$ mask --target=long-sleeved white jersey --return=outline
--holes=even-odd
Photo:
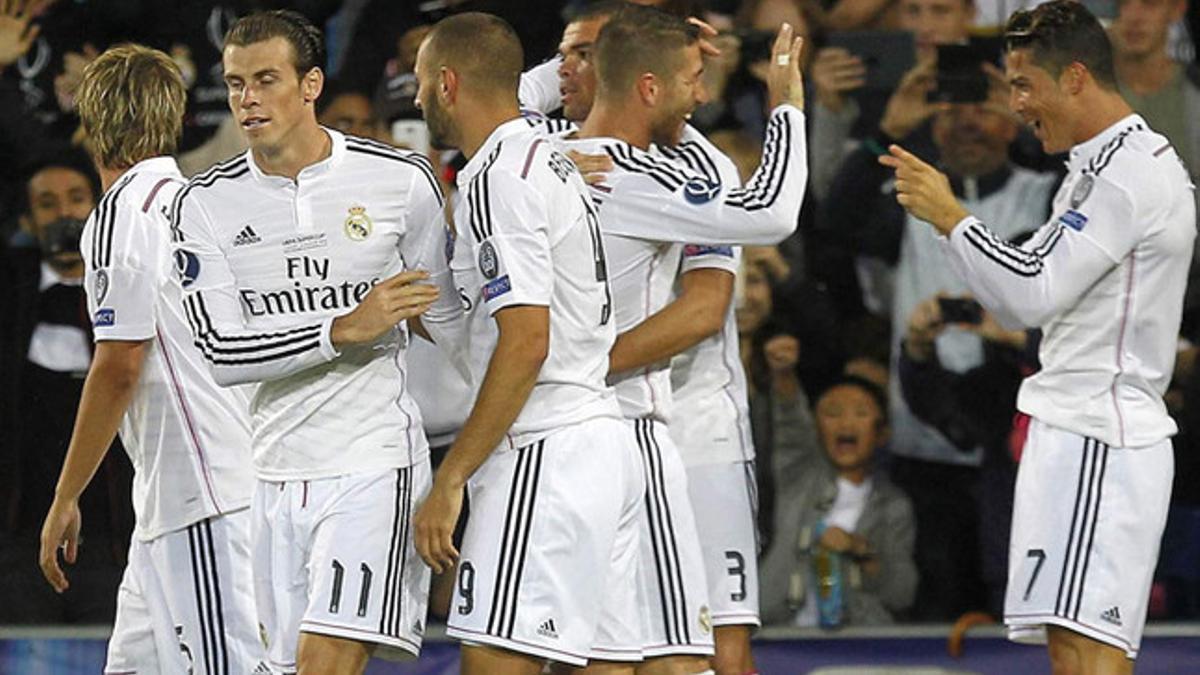
[[[462,312],[448,270],[442,196],[428,161],[420,155],[326,129],[333,143],[330,156],[303,169],[295,180],[262,173],[249,151],[190,180],[173,205],[175,256],[194,338],[219,384],[256,383],[252,412],[255,469],[263,480],[313,479],[411,465],[428,454],[420,412],[407,390],[404,354],[409,335],[401,325],[371,344],[348,346],[338,353],[329,336],[334,318],[352,311],[375,284],[405,269],[424,269],[441,292],[435,305],[421,318],[434,335],[461,319]]]
[[[1020,248],[1003,241],[972,216],[962,220],[944,241],[953,263],[981,302],[1008,326],[1042,327],[1041,370],[1022,384],[1017,408],[1047,423],[1096,439],[1114,447],[1146,447],[1177,432],[1161,398],[1172,375],[1186,281],[1197,226],[1193,187],[1181,162],[1166,138],[1150,129],[1139,115],[1130,115],[1070,151],[1068,174],[1054,200],[1051,219]]]
[[[613,390],[605,382],[609,352],[616,337],[604,248],[594,207],[574,163],[556,149],[541,130],[518,118],[497,127],[456,177],[460,195],[454,217],[458,235],[454,251],[454,274],[468,319],[472,380],[481,385],[499,335],[492,315],[507,307],[529,305],[549,308],[549,350],[529,397],[505,438],[511,448],[531,444],[555,429],[596,417],[621,417]]]
[[[591,187],[608,253],[618,334],[630,330],[669,304],[685,244],[691,251],[711,253],[734,244],[776,244],[796,229],[806,178],[803,113],[790,105],[778,106],[769,122],[762,163],[746,186],[724,181],[715,167],[705,166],[706,157],[696,156],[687,161],[666,158],[613,138],[575,138],[568,132],[555,137],[566,148],[587,154],[608,154],[615,166],[602,183]],[[669,422],[672,396],[668,361],[613,378],[624,415],[630,418],[649,416]],[[693,153],[693,145],[681,145],[679,153]]]
[[[106,193],[86,223],[80,242],[85,264],[85,288],[96,341],[131,341],[148,343],[141,374],[118,433],[135,469],[132,500],[136,517],[135,537],[146,541],[204,519],[248,507],[253,484],[247,392],[217,386],[195,346],[183,312],[180,285],[171,267],[169,207],[184,181],[173,159],[161,156],[136,163]]]

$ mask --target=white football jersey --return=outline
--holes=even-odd
[[[499,335],[491,315],[506,307],[532,305],[550,308],[550,348],[529,398],[505,438],[513,448],[530,444],[557,428],[595,417],[621,417],[613,390],[605,384],[609,353],[616,336],[605,254],[597,217],[586,187],[573,162],[557,150],[542,132],[521,118],[499,125],[456,177],[460,196],[454,216],[458,237],[454,250],[454,274],[468,319],[472,379],[477,387],[482,381]]]
[[[770,119],[762,163],[747,187],[723,182],[720,173],[695,151],[694,145],[680,145],[679,153],[688,155],[697,167],[676,158],[670,160],[613,138],[575,138],[572,131],[554,137],[565,148],[587,154],[607,154],[615,165],[602,184],[591,186],[608,254],[618,334],[632,329],[669,303],[684,243],[697,251],[715,252],[736,243],[773,244],[788,236],[797,227],[806,178],[803,114],[791,106],[779,106]],[[613,378],[624,415],[630,418],[650,416],[668,422],[672,396],[668,361]]]
[[[1006,243],[973,217],[964,218],[944,241],[955,265],[979,300],[1009,326],[1042,327],[1041,370],[1022,384],[1017,408],[1047,423],[1122,448],[1148,446],[1178,431],[1161,399],[1172,376],[1188,270],[1197,228],[1193,187],[1180,160],[1166,138],[1150,129],[1139,115],[1130,115],[1070,151],[1067,176],[1053,202],[1052,219],[1021,247]]]
[[[734,303],[730,302],[721,330],[673,359],[670,372],[674,406],[678,412],[670,429],[686,467],[753,460],[755,455],[750,426],[747,381],[740,355]],[[695,129],[687,126],[681,144],[673,148],[657,148],[661,154],[725,185],[738,186],[741,182],[737,168],[732,160]],[[680,275],[699,269],[720,269],[735,275],[740,272],[741,248],[736,246],[687,245],[683,248]]]
[[[433,334],[452,330],[463,314],[449,276],[441,192],[428,161],[421,155],[326,129],[333,143],[330,156],[303,169],[295,180],[262,173],[249,151],[190,180],[174,204],[175,258],[185,292],[185,303],[195,340],[220,384],[256,383],[252,411],[255,468],[260,479],[276,481],[319,478],[408,466],[424,459],[428,450],[419,409],[409,394],[404,354],[410,336],[402,324],[371,344],[347,346],[339,353],[330,342],[332,320],[353,310],[374,285],[406,269],[424,269],[442,293],[421,320]]]
[[[135,471],[132,493],[136,522],[135,537],[146,541],[204,519],[248,507],[253,485],[248,400],[244,390],[218,388],[195,346],[183,312],[181,288],[171,265],[169,206],[184,182],[173,158],[161,157],[138,162],[110,187],[88,219],[79,244],[85,263],[85,288],[96,341],[147,341],[147,355],[132,399],[118,431]]]

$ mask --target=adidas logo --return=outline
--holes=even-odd
[[[558,636],[555,624],[553,619],[549,619],[545,621],[537,628],[536,633],[541,636],[554,639],[558,639]]]
[[[235,238],[232,245],[236,247],[259,243],[261,243],[261,239],[250,225],[246,225]]]
[[[1101,619],[1117,626],[1121,626],[1122,623],[1118,606],[1114,606],[1100,614]]]

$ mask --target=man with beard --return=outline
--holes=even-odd
[[[640,661],[641,620],[636,597],[637,536],[644,486],[635,445],[612,390],[605,382],[609,351],[616,337],[606,261],[594,207],[576,166],[519,115],[516,93],[522,62],[521,45],[509,24],[491,15],[464,12],[437,23],[417,56],[418,101],[436,146],[459,148],[469,161],[457,176],[461,199],[454,218],[460,233],[453,264],[460,295],[468,309],[470,369],[479,389],[474,406],[436,474],[433,486],[413,521],[419,554],[440,574],[458,561],[458,584],[446,632],[462,642],[462,672],[468,675],[537,675],[547,659],[572,667],[600,665],[607,674],[633,670],[619,661]],[[451,541],[466,489],[472,508],[459,554]]]
[[[703,65],[697,27],[655,9],[614,5],[583,14],[567,27],[562,45],[561,86],[564,114],[582,123],[578,132],[563,133],[559,139],[572,150],[609,155],[616,167],[594,191],[609,258],[619,334],[609,367],[625,417],[633,421],[648,480],[648,511],[642,533],[642,586],[649,625],[642,652],[649,660],[638,672],[699,672],[713,653],[712,626],[718,626],[715,666],[722,672],[746,673],[754,668],[749,652],[750,629],[758,624],[753,517],[746,471],[753,453],[746,427],[744,374],[721,363],[737,363],[736,336],[729,307],[738,256],[734,243],[775,243],[795,229],[805,181],[801,80],[798,67],[799,41],[792,41],[790,28],[783,29],[772,53],[770,87],[774,113],[760,169],[742,190],[733,163],[685,123],[693,108],[703,100],[699,77]],[[687,413],[708,419],[667,426],[673,410],[670,358],[697,346],[682,362],[674,383]],[[705,534],[698,534],[689,492],[704,504]],[[525,100],[554,104],[527,86]],[[672,303],[672,287],[682,266],[681,295]],[[686,443],[687,470],[672,437]]]

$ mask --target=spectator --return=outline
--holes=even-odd
[[[877,386],[862,378],[845,375],[819,397],[815,409],[822,450],[797,459],[797,472],[778,493],[775,521],[776,542],[761,564],[762,618],[765,624],[817,625],[821,609],[815,561],[824,555],[834,555],[840,568],[841,622],[851,625],[887,624],[913,603],[917,582],[917,571],[913,559],[915,524],[910,500],[883,475],[872,470],[875,453],[887,442],[888,432],[885,395]]]
[[[920,301],[911,313],[898,359],[899,378],[905,403],[919,419],[935,428],[960,449],[983,448],[979,484],[980,571],[986,591],[986,610],[995,617],[1002,616],[1008,561],[1008,545],[1016,470],[1015,452],[1019,452],[1024,422],[1014,425],[1017,392],[1022,379],[1036,370],[1037,331],[1005,331],[987,311],[979,308],[979,322],[952,323],[943,317],[938,296]],[[936,345],[937,336],[955,329],[975,334],[984,339],[984,362],[962,374],[946,368],[939,361]]]
[[[893,479],[912,496],[918,522],[917,557],[923,583],[917,618],[946,621],[982,603],[982,589],[975,552],[978,523],[974,490],[984,453],[977,445],[959,447],[912,415],[906,406],[895,374],[899,345],[910,315],[918,302],[939,293],[960,294],[966,291],[929,226],[906,215],[885,188],[891,173],[876,162],[876,146],[866,142],[847,158],[826,203],[822,225],[859,253],[895,261],[894,296],[891,302],[893,371],[891,397]],[[1008,238],[1036,228],[1045,219],[1056,177],[1016,167],[1008,161],[1008,150],[1017,133],[1016,122],[1004,104],[1006,88],[995,73],[987,102],[951,104],[934,118],[932,133],[937,153],[952,181],[956,194]],[[977,334],[955,331],[938,335],[937,348],[942,365],[953,372],[963,372],[983,363],[983,343]],[[930,491],[929,485],[938,485],[944,488]]]
[[[849,151],[851,137],[883,137],[884,143],[904,139],[923,126],[935,109],[924,97],[932,85],[937,45],[961,42],[968,40],[974,9],[973,0],[899,0],[901,29],[911,32],[915,40],[917,63],[882,107],[870,101],[865,108],[850,94],[865,84],[865,68],[860,58],[839,47],[826,47],[816,52],[810,76],[815,89],[810,146],[812,189],[819,200],[825,197],[844,157]]]
[[[15,249],[38,249],[38,233],[41,227],[64,217],[85,220],[95,204],[95,195],[98,187],[90,166],[81,155],[68,151],[59,158],[34,164],[32,170],[28,170],[23,203],[18,209],[17,226],[8,243]]]
[[[390,137],[385,131],[373,108],[372,101],[366,93],[348,88],[338,81],[328,81],[317,103],[317,113],[319,124],[336,129],[341,132],[384,142],[390,142]]]
[[[769,550],[772,539],[775,495],[779,486],[787,483],[797,472],[788,466],[791,458],[809,456],[817,452],[815,430],[805,393],[796,371],[801,345],[793,330],[771,319],[773,307],[772,279],[786,272],[777,253],[771,255],[769,247],[748,247],[744,250],[743,271],[739,276],[742,285],[735,312],[739,336],[739,346],[744,369],[747,374],[749,407],[756,458],[756,480],[758,487],[758,521],[761,551]]]
[[[0,339],[0,370],[4,373],[0,411],[0,516],[0,588],[0,623],[105,623],[113,621],[117,588],[124,565],[124,554],[132,523],[129,492],[132,471],[123,453],[111,453],[99,471],[101,477],[84,493],[80,506],[88,525],[89,544],[81,549],[72,586],[64,595],[56,595],[42,579],[36,565],[42,517],[48,508],[70,435],[85,373],[91,361],[91,328],[82,288],[83,264],[77,245],[83,222],[94,205],[96,180],[81,159],[66,157],[47,161],[31,174],[28,184],[28,217],[37,246],[10,249],[6,265],[12,278],[6,294],[6,319]]]

